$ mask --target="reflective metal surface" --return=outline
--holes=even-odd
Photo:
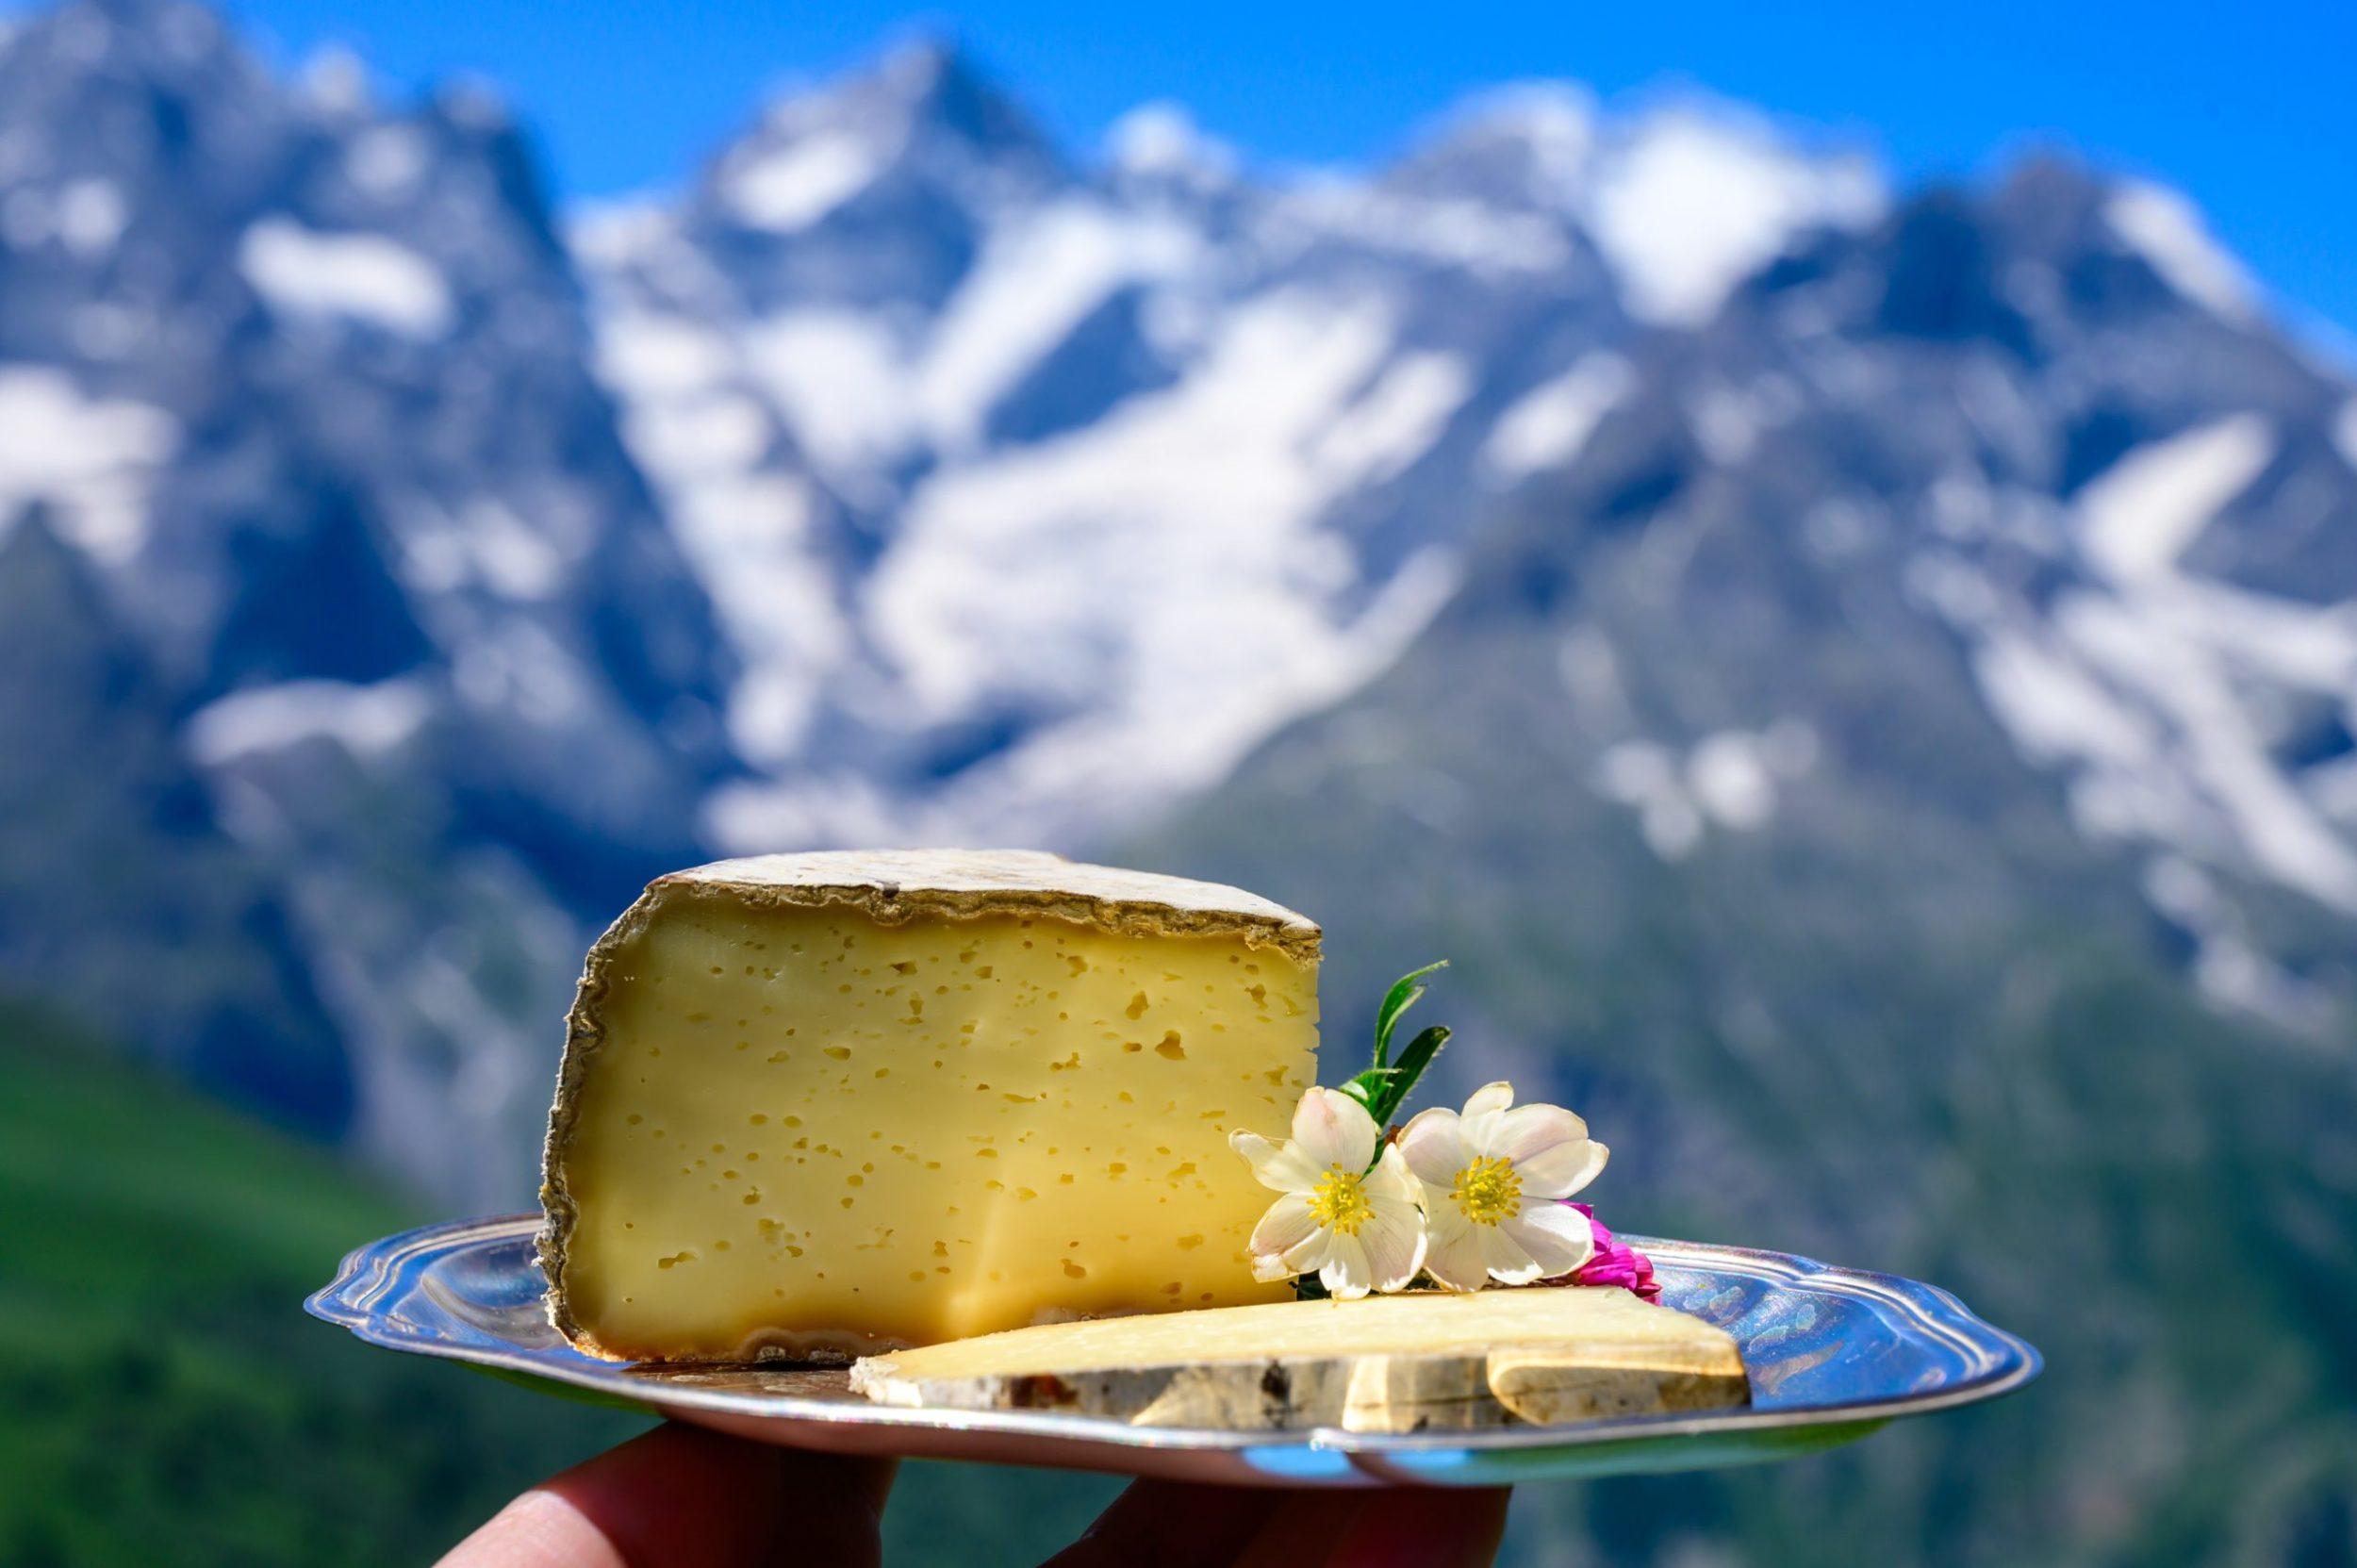
[[[1492,1485],[1542,1478],[1715,1467],[1809,1453],[1863,1436],[1889,1421],[2010,1393],[2037,1376],[2041,1361],[2028,1344],[1984,1322],[1946,1292],[1904,1279],[1841,1269],[1782,1254],[1631,1236],[1655,1261],[1668,1304],[1722,1327],[1738,1340],[1753,1385],[1753,1405],[1734,1411],[1449,1434],[1255,1433],[1136,1428],[1098,1418],[1030,1411],[978,1412],[882,1408],[849,1395],[842,1372],[789,1368],[640,1370],[575,1353],[546,1322],[532,1243],[536,1214],[453,1222],[395,1235],[351,1253],[334,1281],[305,1303],[312,1313],[380,1346],[459,1361],[560,1394],[630,1405],[764,1441],[814,1449],[1058,1466],[1240,1484],[1356,1486],[1389,1484]]]

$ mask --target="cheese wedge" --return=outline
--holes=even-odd
[[[552,1322],[580,1349],[618,1359],[700,1362],[840,1357],[1066,1318],[1272,1300],[1286,1290],[1251,1279],[1244,1243],[1269,1198],[1226,1142],[1235,1127],[1282,1136],[1300,1091],[1315,1080],[1317,928],[1296,914],[1233,888],[1077,864],[1034,852],[908,851],[774,856],[723,863],[659,879],[592,949],[573,1013],[545,1155],[541,1253]]]
[[[1343,1301],[1298,1301],[1128,1319],[1036,1327],[863,1360],[852,1370],[853,1388],[882,1404],[971,1410],[1051,1409],[1148,1426],[1279,1430],[1326,1426],[1359,1431],[1445,1430],[1719,1408],[1748,1402],[1748,1382],[1736,1344],[1722,1329],[1614,1288],[1542,1287],[1460,1294],[1418,1293]]]

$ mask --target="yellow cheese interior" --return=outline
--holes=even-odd
[[[1269,1197],[1226,1143],[1234,1127],[1282,1136],[1298,1095],[1316,1076],[1314,969],[1239,937],[1121,935],[1052,918],[999,916],[882,925],[844,907],[750,906],[718,890],[676,890],[616,956],[602,1010],[603,1039],[578,1088],[577,1121],[557,1163],[579,1208],[564,1278],[577,1325],[603,1350],[635,1359],[730,1358],[761,1345],[860,1349],[959,1338],[1065,1316],[1266,1301],[1285,1291],[1251,1280],[1244,1246]]]
[[[1561,1347],[1585,1367],[1662,1369],[1732,1377],[1743,1375],[1734,1340],[1712,1324],[1645,1302],[1619,1287],[1492,1289],[1462,1295],[1424,1292],[1341,1300],[1293,1301],[1132,1319],[1048,1325],[896,1353],[864,1364],[863,1379],[889,1377],[929,1381],[989,1376],[1034,1376],[1250,1361],[1386,1354],[1487,1354],[1502,1347]]]

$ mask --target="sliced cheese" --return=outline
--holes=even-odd
[[[581,1348],[631,1360],[715,1361],[864,1351],[948,1340],[1064,1317],[1266,1301],[1285,1289],[1252,1281],[1244,1246],[1268,1198],[1226,1143],[1239,1126],[1281,1136],[1301,1090],[1315,1080],[1317,928],[1298,916],[1237,890],[1010,851],[764,856],[659,880],[592,950],[575,1010],[547,1148],[543,1250],[552,1320]]]
[[[1130,1319],[1041,1326],[864,1360],[853,1368],[853,1387],[880,1403],[960,1409],[1054,1409],[1154,1426],[1266,1430],[1332,1425],[1358,1431],[1408,1431],[1566,1422],[1620,1414],[1717,1408],[1746,1402],[1749,1387],[1736,1343],[1720,1329],[1613,1288],[1568,1287],[1375,1296],[1354,1301],[1297,1301]]]

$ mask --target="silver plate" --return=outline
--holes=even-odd
[[[2023,1386],[2038,1374],[2041,1359],[2030,1345],[1980,1320],[1947,1292],[1904,1279],[1833,1267],[1787,1254],[1631,1236],[1656,1263],[1667,1304],[1723,1328],[1737,1339],[1754,1389],[1749,1408],[1698,1414],[1608,1419],[1572,1427],[1503,1428],[1475,1433],[1375,1436],[1327,1428],[1283,1434],[1135,1428],[1110,1419],[1031,1411],[978,1412],[879,1407],[849,1394],[842,1372],[785,1367],[642,1369],[580,1355],[548,1326],[532,1244],[537,1214],[450,1222],[394,1235],[350,1253],[334,1281],[305,1303],[311,1313],[387,1348],[460,1361],[558,1394],[628,1405],[766,1442],[816,1450],[1051,1466],[1222,1483],[1291,1486],[1495,1485],[1547,1478],[1708,1468],[1811,1453],[1862,1437],[1892,1420],[1990,1398]]]

